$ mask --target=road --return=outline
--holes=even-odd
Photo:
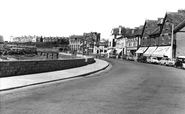
[[[177,69],[172,67],[168,67],[150,64],[140,63],[132,61],[119,60],[115,59],[106,59],[112,64],[112,68],[104,72],[86,77],[62,82],[58,82],[49,86],[41,86],[37,89],[33,88],[29,89],[29,92],[21,92],[21,90],[17,92],[16,96],[12,97],[8,97],[2,95],[0,113],[3,114],[185,114],[185,70]],[[14,93],[9,93],[10,95]]]

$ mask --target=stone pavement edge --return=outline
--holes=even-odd
[[[6,77],[0,78],[0,92],[3,91],[12,90],[14,89],[26,87],[34,85],[42,84],[56,81],[68,79],[73,78],[80,77],[94,73],[95,73],[102,70],[107,68],[109,65],[109,63],[103,60],[99,59],[95,59],[96,62],[95,63],[80,67],[69,69],[56,71],[50,72],[40,73],[34,74],[22,75],[18,76]]]

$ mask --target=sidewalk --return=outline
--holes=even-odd
[[[64,70],[50,72],[34,74],[24,75],[19,76],[11,77],[0,78],[0,91],[4,91],[19,88],[34,85],[46,83],[56,81],[61,80],[78,77],[86,75],[97,72],[106,68],[107,66],[108,68],[109,63],[105,61],[99,59],[95,59],[96,62],[92,64],[87,65],[82,67],[75,68]]]

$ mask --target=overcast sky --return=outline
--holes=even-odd
[[[28,35],[58,36],[69,36],[74,34],[77,35],[81,35],[85,32],[101,32],[101,38],[110,38],[112,28],[118,27],[120,25],[133,28],[144,24],[145,19],[156,19],[159,17],[164,17],[166,12],[174,12],[180,9],[185,9],[185,0],[125,0],[0,0],[0,35],[2,35],[6,38],[11,35],[15,36]]]

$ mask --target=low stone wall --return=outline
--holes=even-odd
[[[61,60],[48,60],[30,61],[1,61],[0,64],[0,78],[3,77],[14,76],[28,74],[39,73],[53,71],[66,69],[78,67],[93,63],[95,62],[94,58],[89,58],[85,59],[79,59]]]

